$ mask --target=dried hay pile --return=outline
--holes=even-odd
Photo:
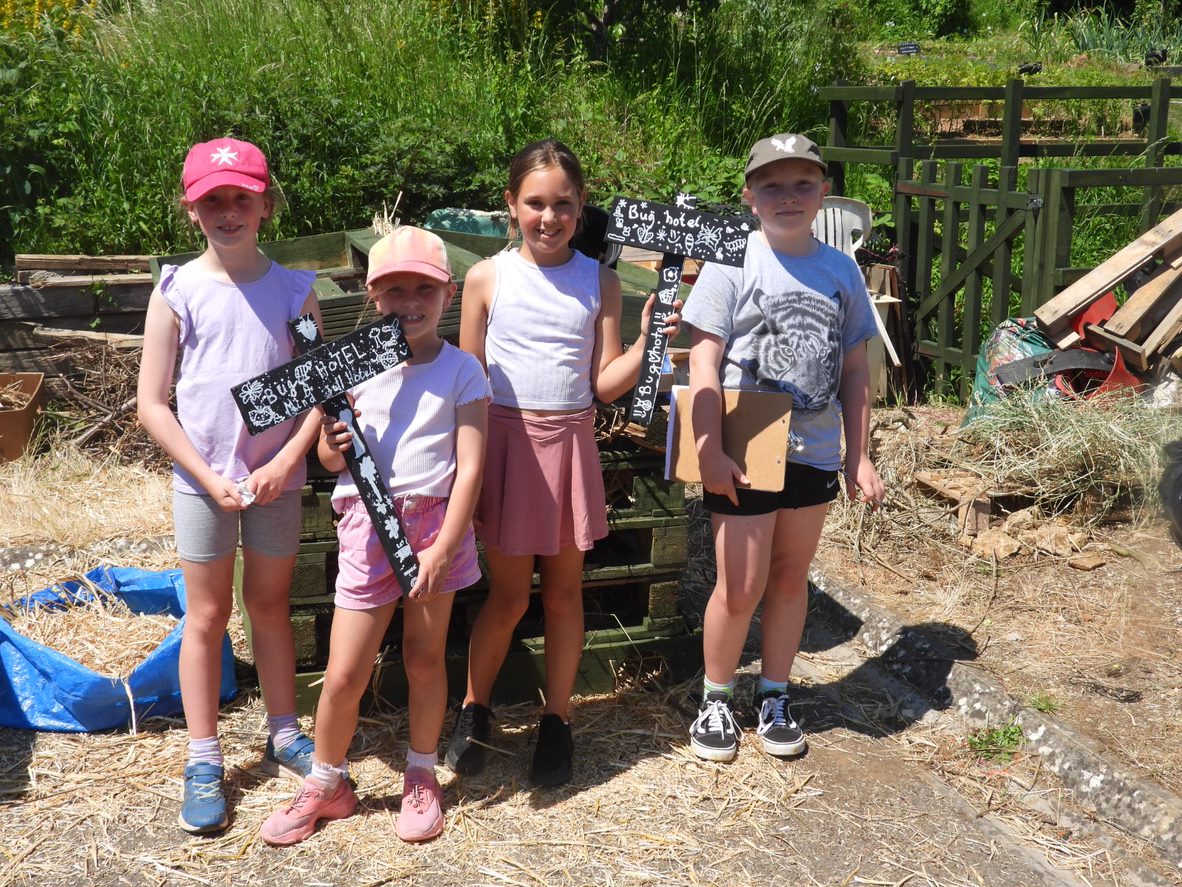
[[[20,382],[15,382],[8,385],[0,385],[0,410],[12,410],[21,409],[27,405],[31,399],[29,395],[23,391]]]
[[[14,630],[28,639],[62,653],[95,673],[121,679],[126,678],[163,640],[178,622],[177,618],[162,614],[136,614],[119,598],[97,587],[83,577],[74,577],[82,587],[76,595],[58,585],[52,588],[62,594],[62,603],[43,604],[0,610],[0,614],[8,617]]]
[[[825,534],[858,551],[894,544],[900,552],[914,552],[930,546],[943,549],[961,561],[955,503],[942,502],[923,495],[913,482],[917,472],[952,468],[979,479],[981,489],[1014,509],[1028,509],[1040,519],[1086,529],[1113,518],[1141,521],[1159,513],[1156,486],[1164,465],[1163,442],[1182,436],[1182,415],[1150,408],[1141,399],[1120,396],[1082,401],[1006,399],[966,428],[959,428],[961,410],[926,407],[875,411],[872,430],[872,458],[887,487],[884,509],[874,512],[843,497],[832,506]]]
[[[171,477],[110,457],[98,460],[88,453],[60,442],[44,453],[0,464],[0,535],[10,546],[50,541],[77,549],[103,540],[155,536],[171,532]]]
[[[1045,513],[1058,514],[1070,511],[1080,523],[1091,524],[1106,518],[1128,507],[1136,519],[1148,510],[1157,511],[1156,488],[1165,464],[1161,445],[1182,435],[1182,415],[1148,406],[1145,400],[1118,394],[1084,400],[1007,398],[992,406],[989,411],[959,434],[970,460],[994,488],[1024,494]]]

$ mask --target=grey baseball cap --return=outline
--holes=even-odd
[[[825,173],[827,168],[817,144],[803,135],[788,133],[768,137],[756,142],[750,151],[745,169],[745,178],[749,179],[753,172],[762,167],[782,159],[797,159],[807,161],[816,165]]]

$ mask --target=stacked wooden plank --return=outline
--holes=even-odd
[[[1037,309],[1035,315],[1040,325],[1060,349],[1083,344],[1100,350],[1119,352],[1126,366],[1136,372],[1155,375],[1169,369],[1182,375],[1182,210],[1129,244]],[[1141,269],[1149,268],[1150,278],[1134,290],[1109,318],[1090,323],[1085,314],[1097,301],[1123,283]]]
[[[51,352],[52,340],[42,333],[45,329],[125,334],[142,332],[143,317],[153,285],[148,257],[119,255],[97,256],[19,254],[15,260],[15,283],[0,285],[0,371],[33,371],[53,373],[58,371]]]

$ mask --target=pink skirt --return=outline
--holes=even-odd
[[[491,404],[489,409],[484,481],[477,513],[477,533],[485,545],[508,555],[555,555],[563,548],[573,546],[585,552],[608,533],[604,487],[598,448],[594,435],[594,406],[576,413],[542,417],[527,415],[511,408]]]

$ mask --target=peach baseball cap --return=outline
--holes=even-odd
[[[448,284],[453,280],[445,244],[439,236],[429,231],[411,226],[401,226],[377,241],[369,251],[369,267],[366,279],[367,286],[383,276],[399,272],[410,272],[420,274]]]

